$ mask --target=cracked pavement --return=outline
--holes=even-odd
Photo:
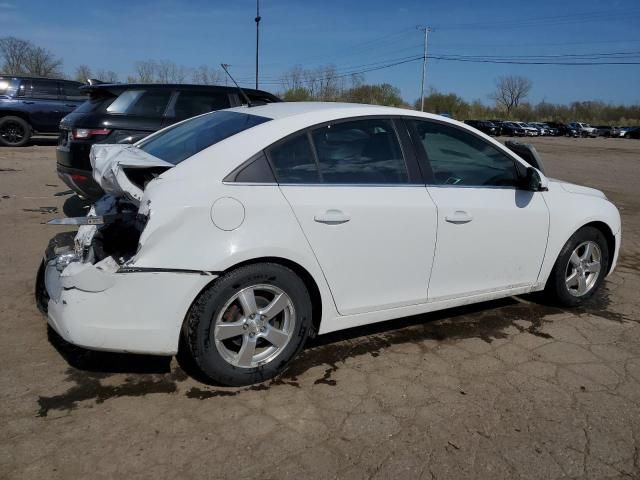
[[[55,141],[44,139],[25,149],[0,148],[0,320],[2,324],[0,386],[0,477],[14,479],[45,478],[232,478],[557,479],[640,479],[640,214],[640,167],[640,142],[632,140],[543,138],[532,140],[542,155],[549,175],[599,188],[620,208],[623,218],[623,247],[617,270],[606,282],[602,291],[582,309],[566,310],[545,305],[537,295],[513,298],[403,319],[318,337],[304,350],[280,379],[243,389],[209,386],[194,378],[188,361],[157,357],[89,352],[67,345],[49,331],[31,296],[37,267],[47,240],[60,230],[40,223],[82,206],[54,176]]]

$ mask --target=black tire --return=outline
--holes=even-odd
[[[261,263],[238,268],[222,276],[204,291],[192,306],[187,316],[183,332],[190,355],[204,376],[216,383],[231,386],[242,386],[261,382],[272,378],[281,373],[292,359],[302,348],[310,332],[312,325],[312,306],[309,294],[302,280],[289,268],[273,263]],[[289,340],[276,355],[266,363],[250,367],[242,367],[234,365],[221,354],[213,334],[216,319],[227,312],[235,305],[226,304],[243,289],[257,285],[269,285],[287,294],[292,303],[295,319],[289,334]],[[238,336],[231,342],[245,342],[245,336]],[[260,297],[256,294],[256,301]],[[221,310],[226,306],[225,312]]]
[[[11,116],[7,116],[0,118],[0,145],[11,147],[21,147],[26,145],[30,140],[32,133],[32,129],[28,122],[19,117]]]
[[[562,249],[556,261],[545,288],[546,295],[556,304],[567,307],[574,307],[582,304],[591,297],[600,287],[608,271],[610,256],[606,239],[601,231],[593,227],[583,227],[575,233],[566,243]],[[595,242],[600,250],[601,255],[600,264],[600,269],[594,283],[586,293],[578,296],[571,294],[567,285],[567,277],[570,259],[572,254],[576,248],[586,242]]]

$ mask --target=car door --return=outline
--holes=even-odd
[[[57,132],[60,120],[64,116],[63,107],[63,101],[60,94],[57,80],[39,79],[33,79],[28,82],[24,92],[22,90],[18,93],[24,97],[20,99],[30,113],[30,119],[34,129],[43,132]]]
[[[436,209],[425,189],[414,157],[403,153],[394,122],[388,118],[367,118],[329,123],[292,136],[268,149],[267,154],[282,190],[303,230],[327,280],[340,314],[347,315],[425,302],[435,243],[437,216]],[[405,131],[400,133],[403,137],[409,138]]]
[[[518,188],[527,168],[509,154],[482,137],[464,128],[433,121],[410,120],[412,134],[429,177],[427,189],[438,209],[438,235],[433,267],[429,287],[429,300],[437,300],[474,295],[532,285],[536,282],[545,252],[549,226],[549,212],[541,193]]]

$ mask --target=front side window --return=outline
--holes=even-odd
[[[157,90],[152,89],[148,90],[127,90],[120,94],[117,99],[110,104],[106,109],[107,113],[133,115],[151,117],[161,117],[164,113],[171,95],[171,90]]]
[[[40,80],[31,80],[31,88],[29,96],[33,98],[52,99],[58,99],[58,85],[56,81]]]
[[[484,186],[516,186],[518,182],[518,177],[514,160],[486,141],[462,129],[434,122],[415,120],[410,120],[414,125],[431,167],[435,185]]]
[[[397,184],[408,183],[408,172],[392,122],[387,119],[365,119],[332,124],[313,130],[312,137],[317,154],[319,167],[323,183],[336,184]]]
[[[221,111],[194,118],[175,125],[164,130],[137,144],[140,149],[152,155],[175,165],[203,150],[227,138],[272,119],[264,117],[235,112]]]

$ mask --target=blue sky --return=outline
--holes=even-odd
[[[433,55],[516,56],[638,52],[624,61],[640,62],[640,2],[636,0],[536,0],[532,1],[370,0],[261,0],[261,72],[264,76],[260,87],[277,92],[281,87],[277,81],[284,71],[297,64],[307,68],[334,63],[340,72],[363,69],[362,65],[383,64],[422,55],[422,33],[415,29],[418,23],[435,27],[429,38],[429,53]],[[63,58],[65,71],[71,74],[78,65],[84,63],[95,69],[115,70],[123,80],[132,72],[136,60],[170,60],[185,66],[232,64],[231,71],[248,86],[252,84],[255,47],[255,0],[158,0],[100,1],[0,0],[0,36],[11,35],[30,40]],[[601,66],[520,65],[459,62],[431,59],[428,65],[427,86],[442,92],[453,92],[468,100],[478,99],[486,103],[498,75],[517,74],[529,77],[534,82],[530,101],[566,102],[589,99],[628,104],[640,103],[640,65]],[[366,81],[372,83],[388,82],[398,86],[406,100],[412,101],[419,97],[421,62],[415,61],[365,74]]]

